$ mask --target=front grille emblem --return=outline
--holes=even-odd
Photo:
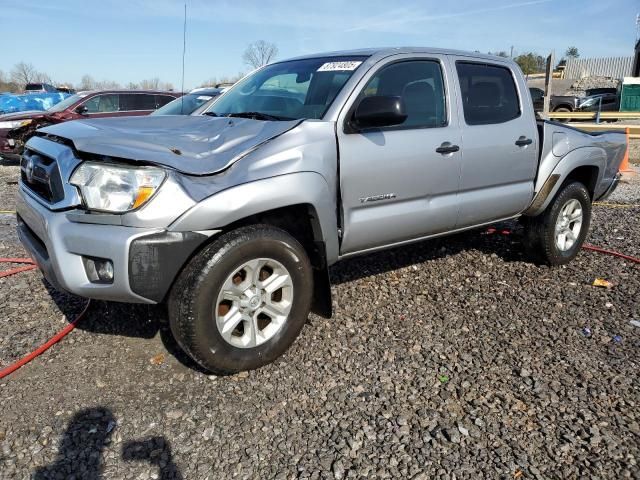
[[[29,183],[33,183],[33,178],[34,162],[32,158],[28,158],[26,161],[25,170],[25,174],[26,178]]]

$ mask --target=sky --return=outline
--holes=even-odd
[[[185,89],[192,88],[213,77],[233,76],[250,70],[242,61],[242,54],[249,43],[260,39],[277,44],[280,59],[317,52],[379,46],[429,46],[486,52],[507,51],[513,46],[516,54],[532,51],[545,55],[554,50],[558,59],[570,45],[578,47],[581,57],[632,56],[636,35],[636,14],[640,13],[640,0],[414,0],[320,0],[187,0],[187,19]],[[23,61],[48,74],[56,82],[77,84],[85,73],[98,80],[114,80],[122,84],[156,77],[180,87],[182,64],[184,0],[0,0],[0,71],[8,73],[16,62]]]

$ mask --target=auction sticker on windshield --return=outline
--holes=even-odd
[[[327,71],[351,71],[356,69],[363,61],[344,61],[342,62],[331,62],[325,63],[317,69],[318,72]]]

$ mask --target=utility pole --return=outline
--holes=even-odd
[[[543,107],[543,113],[546,117],[548,115],[550,107],[550,99],[552,88],[552,84],[554,61],[554,52],[552,51],[546,60],[545,81],[545,91]]]
[[[513,59],[513,56],[514,46],[511,46],[510,49],[510,58]]]

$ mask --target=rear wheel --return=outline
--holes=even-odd
[[[174,285],[169,299],[169,313],[171,328],[178,343],[195,361],[208,370],[220,373],[229,373],[257,368],[273,361],[288,349],[301,330],[308,316],[313,291],[313,274],[306,252],[295,239],[282,230],[266,225],[257,225],[238,229],[223,235],[190,261]]]
[[[527,218],[525,224],[525,230],[526,244],[530,254],[540,261],[553,265],[562,265],[568,263],[576,257],[580,250],[588,232],[591,216],[591,200],[588,190],[581,182],[573,182],[563,186],[544,212],[537,217]]]

